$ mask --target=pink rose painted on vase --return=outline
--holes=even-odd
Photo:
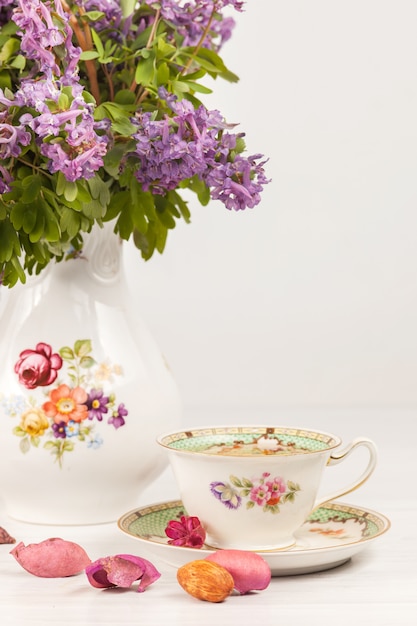
[[[51,346],[45,343],[40,342],[36,346],[35,350],[27,349],[20,353],[20,357],[15,366],[15,371],[18,375],[20,383],[29,389],[34,389],[39,386],[47,386],[51,384],[56,380],[58,373],[63,364],[62,357],[58,354],[53,354]]]

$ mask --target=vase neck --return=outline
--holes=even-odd
[[[82,255],[88,262],[88,271],[91,276],[96,279],[105,282],[111,282],[119,278],[122,262],[122,243],[120,237],[114,233],[112,222],[104,224],[102,228],[97,225],[95,225],[90,233],[84,237],[84,243]]]

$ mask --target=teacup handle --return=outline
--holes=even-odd
[[[346,459],[357,447],[364,446],[369,450],[369,460],[366,468],[359,478],[344,489],[325,496],[315,501],[314,508],[317,508],[327,502],[341,497],[353,491],[362,485],[368,479],[375,469],[377,460],[377,449],[375,443],[369,439],[360,437],[355,439],[350,443],[341,451],[337,453],[331,454],[327,462],[327,466],[335,465]]]

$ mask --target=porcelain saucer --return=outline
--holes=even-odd
[[[390,522],[384,515],[367,509],[333,501],[324,505],[313,512],[296,534],[296,545],[289,549],[259,552],[269,564],[273,576],[295,575],[316,572],[336,567],[346,562],[390,528]],[[180,500],[159,503],[136,509],[125,514],[117,521],[120,530],[142,543],[153,556],[176,568],[192,560],[209,555],[214,549],[206,545],[200,549],[169,545],[165,530],[169,521],[187,513]]]

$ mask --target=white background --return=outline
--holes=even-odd
[[[260,206],[244,212],[228,212],[219,202],[203,207],[192,200],[192,225],[181,225],[170,235],[165,253],[145,263],[130,248],[126,256],[130,280],[142,313],[172,368],[186,406],[229,407],[245,406],[249,411],[279,407],[379,407],[417,408],[417,209],[417,63],[417,1],[407,0],[248,0],[244,14],[233,12],[237,24],[233,36],[221,53],[228,67],[241,77],[236,86],[218,80],[206,106],[218,109],[246,135],[248,154],[261,152],[268,156],[267,172],[272,182],[266,186]]]

